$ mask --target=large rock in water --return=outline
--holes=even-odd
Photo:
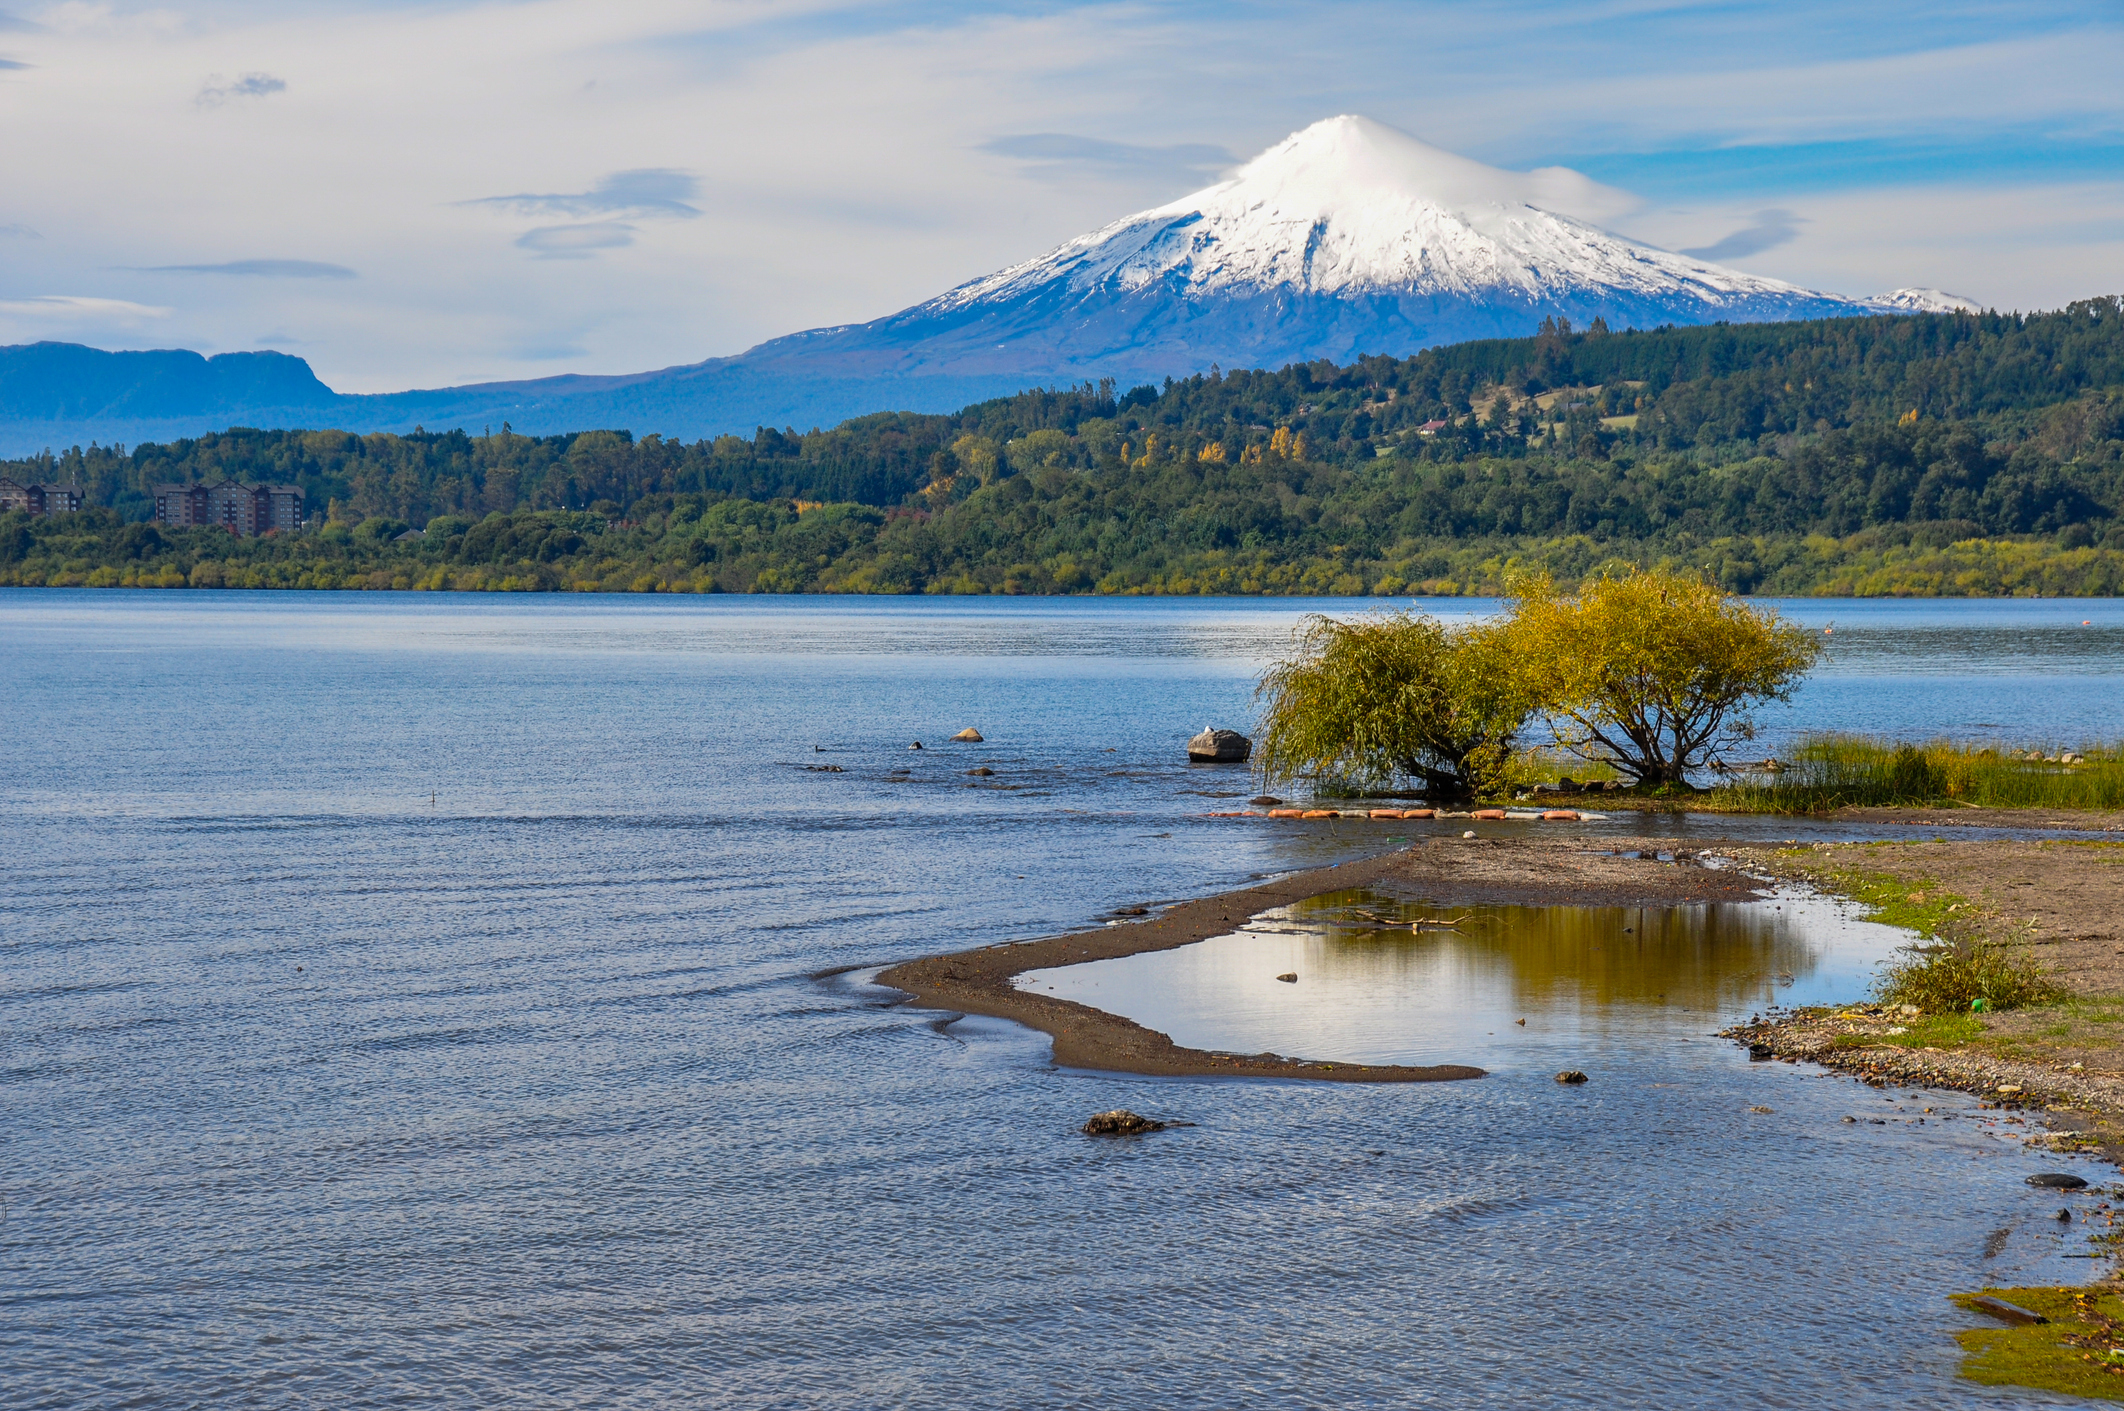
[[[1238,732],[1205,726],[1204,730],[1188,742],[1188,754],[1191,761],[1202,762],[1244,762],[1250,757],[1251,740]]]
[[[1080,1129],[1087,1135],[1133,1135],[1164,1130],[1169,1124],[1142,1116],[1123,1109],[1094,1114]]]

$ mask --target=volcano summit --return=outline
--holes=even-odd
[[[1296,361],[1408,354],[1436,344],[1533,333],[1547,316],[1626,327],[1971,309],[1969,301],[1918,288],[1862,300],[1814,291],[1632,242],[1591,223],[1620,196],[1565,168],[1506,172],[1437,149],[1371,119],[1341,115],[1295,133],[1214,186],[1133,216],[881,320],[791,334],[732,357],[622,377],[571,376],[379,395],[311,397],[295,405],[273,393],[304,378],[276,375],[256,388],[221,386],[217,400],[143,420],[126,371],[82,366],[93,359],[194,358],[191,354],[101,354],[55,344],[0,350],[0,451],[96,439],[136,441],[248,424],[377,430],[509,424],[531,435],[606,426],[690,438],[771,425],[825,425],[878,409],[941,411],[1036,384],[1110,377],[1125,384],[1223,367],[1277,367]],[[117,394],[82,395],[85,382]]]

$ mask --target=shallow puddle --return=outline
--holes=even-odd
[[[1770,1005],[1849,1001],[1865,994],[1880,963],[1909,938],[1908,932],[1857,919],[1842,903],[1795,892],[1759,902],[1649,908],[1491,905],[1449,908],[1354,890],[1263,913],[1238,932],[1167,951],[1026,973],[1018,985],[1117,1013],[1198,1049],[1370,1062],[1469,1062],[1495,1070],[1562,1065],[1595,1037],[1676,1031],[1704,1034]]]

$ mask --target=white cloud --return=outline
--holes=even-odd
[[[195,103],[203,107],[217,107],[233,99],[250,98],[261,98],[286,91],[287,85],[285,81],[272,75],[260,72],[245,73],[232,81],[225,80],[219,75],[211,75],[194,99]]]
[[[71,320],[132,320],[169,317],[173,309],[144,305],[124,300],[86,296],[47,295],[13,300],[0,300],[0,313],[29,317]]]
[[[1954,184],[1809,196],[1792,216],[1795,238],[1752,254],[1727,257],[1737,267],[1817,288],[1861,297],[1909,286],[1951,289],[1989,307],[2026,311],[2054,308],[2091,295],[2124,292],[2124,183],[2078,183],[2020,187],[2005,193],[1983,186]],[[1669,247],[1685,246],[1750,219],[1756,213],[1713,207],[1684,213],[1662,212],[1632,223],[1632,234]]]
[[[632,244],[636,227],[622,222],[597,222],[535,228],[520,236],[514,243],[520,248],[532,251],[542,258],[586,258],[595,251],[627,247]]]
[[[351,279],[359,277],[355,271],[344,266],[326,262],[285,259],[248,259],[219,263],[179,264],[138,267],[142,272],[202,274],[246,277]]]
[[[663,167],[613,172],[584,193],[521,194],[480,198],[460,203],[471,206],[493,206],[533,214],[666,216],[687,219],[699,216],[702,212],[685,202],[697,198],[699,183],[692,174]]]
[[[1678,253],[1713,262],[1728,262],[1749,257],[1788,243],[1797,238],[1806,219],[1780,207],[1757,211],[1751,223],[1728,234],[1710,245],[1683,249]]]

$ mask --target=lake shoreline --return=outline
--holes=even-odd
[[[1946,1016],[1918,1016],[1861,1003],[1770,1013],[1724,1031],[1758,1058],[1815,1064],[1853,1074],[1875,1087],[1898,1086],[1968,1091],[2001,1108],[2030,1112],[2045,1130],[2036,1140],[2056,1151],[2091,1155],[2124,1167],[2124,1039],[2116,1034],[2124,1004],[2124,843],[2064,839],[1935,837],[1863,844],[1822,842],[1795,848],[1742,847],[1733,853],[1742,866],[1830,894],[1887,896],[1891,906],[1932,907],[1945,935],[2021,951],[2060,989],[2055,1000],[1964,1019],[1974,1031],[1965,1037],[1930,1031]],[[1920,810],[1867,810],[1914,822],[1937,822]],[[1893,920],[1924,924],[1922,914]],[[2049,827],[2086,826],[2053,820]]]
[[[1251,887],[1175,904],[1156,916],[1048,938],[983,947],[904,962],[879,973],[876,983],[905,993],[921,1008],[1007,1019],[1051,1035],[1057,1066],[1167,1077],[1252,1077],[1364,1083],[1451,1081],[1485,1076],[1485,1070],[1468,1065],[1374,1065],[1294,1058],[1276,1054],[1237,1055],[1182,1047],[1165,1034],[1089,1006],[1016,988],[1015,979],[1026,972],[1168,950],[1230,933],[1263,911],[1346,890],[1380,887],[1444,904],[1667,906],[1757,900],[1766,894],[1757,879],[1739,871],[1694,865],[1696,856],[1729,853],[1732,846],[1709,842],[1671,854],[1672,861],[1614,850],[1614,840],[1579,836],[1532,838],[1439,838],[1343,864],[1292,874]]]

